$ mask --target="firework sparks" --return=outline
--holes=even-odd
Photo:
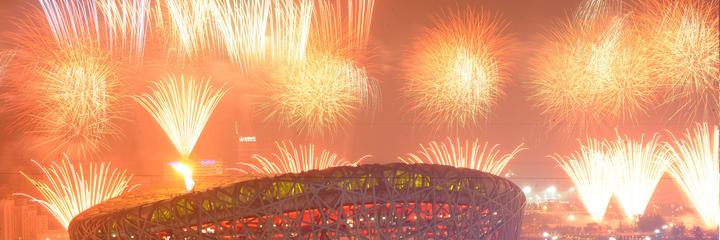
[[[224,42],[225,47],[230,59],[236,63],[247,64],[253,63],[257,64],[265,59],[266,32],[268,27],[270,14],[271,0],[240,0],[234,1],[217,2],[212,9],[212,13],[218,34]]]
[[[627,33],[626,18],[610,14],[599,16],[592,16],[593,21],[571,20],[552,33],[539,54],[538,61],[535,65],[534,92],[532,96],[544,115],[549,116],[553,125],[563,124],[585,128],[599,123],[635,120],[637,114],[646,112],[657,90],[653,83],[649,81],[649,68],[640,56],[644,49],[636,38]]]
[[[638,25],[639,33],[650,48],[647,60],[652,63],[653,75],[661,85],[666,86],[664,101],[672,111],[671,118],[679,117],[695,116],[699,113],[706,115],[716,106],[720,93],[720,48],[720,41],[718,8],[720,4],[717,0],[703,1],[685,1],[654,0],[644,1],[637,5],[638,11],[636,21]]]
[[[567,174],[575,186],[579,195],[580,199],[593,220],[597,222],[601,222],[604,216],[616,186],[617,181],[614,170],[614,158],[605,152],[605,145],[602,141],[589,139],[586,144],[582,145],[580,151],[569,156],[565,157],[559,155],[551,156]]]
[[[146,35],[150,10],[150,0],[114,0],[104,1],[82,0],[39,0],[42,9],[54,38],[61,48],[82,48],[90,46],[98,48],[108,47],[110,51],[117,47],[130,49],[139,54],[144,51]]]
[[[215,38],[213,19],[213,7],[215,7],[215,1],[211,0],[199,0],[195,1],[177,0],[164,0],[163,4],[157,6],[163,6],[165,11],[159,10],[155,11],[160,14],[159,24],[161,33],[166,35],[177,49],[179,55],[187,58],[191,58],[197,56],[204,51],[211,50],[217,50],[217,46],[214,42]]]
[[[275,60],[284,60],[290,62],[304,60],[307,54],[308,42],[311,28],[313,12],[315,6],[315,2],[310,0],[302,0],[298,1],[290,0],[273,1],[273,15],[271,19],[269,33],[271,41],[269,49],[271,57]]]
[[[478,124],[480,120],[486,118],[498,97],[502,95],[505,62],[511,40],[505,29],[507,25],[504,21],[484,13],[468,9],[436,18],[433,27],[425,29],[425,33],[415,44],[405,64],[406,68],[405,77],[407,81],[404,87],[405,95],[412,104],[409,109],[417,114],[417,118],[431,126],[455,128]]]
[[[618,137],[616,141],[609,143],[609,152],[617,163],[615,171],[618,175],[618,181],[622,183],[618,185],[615,191],[615,195],[623,209],[626,217],[634,217],[643,215],[646,208],[658,184],[666,169],[669,158],[665,150],[659,142],[659,136],[655,135],[647,142],[641,141],[633,141],[626,136],[625,138]]]
[[[674,144],[667,143],[667,147],[672,157],[672,161],[669,167],[669,172],[686,194],[706,225],[706,226],[716,228],[720,222],[720,164],[717,159],[720,159],[720,129],[717,125],[711,128],[706,124],[702,125],[698,125],[694,130],[687,129],[684,139],[678,139],[673,136]]]
[[[2,80],[6,71],[8,65],[14,56],[14,52],[12,51],[0,51],[0,81]]]
[[[463,145],[459,139],[452,141],[449,137],[447,143],[430,142],[428,146],[420,145],[421,150],[416,154],[410,153],[405,157],[398,157],[398,159],[407,164],[434,164],[451,166],[461,168],[467,168],[490,173],[494,175],[500,175],[510,160],[514,159],[517,154],[525,149],[522,143],[518,146],[510,153],[503,155],[499,155],[500,151],[497,144],[492,146],[487,143],[483,145],[479,144],[479,140],[477,139],[471,143],[468,139]]]
[[[354,49],[365,49],[368,45],[371,26],[374,9],[375,0],[356,0],[348,2],[348,15],[349,19],[348,22],[350,45]]]
[[[32,103],[34,120],[30,132],[40,135],[41,139],[39,145],[50,145],[55,146],[50,153],[78,153],[84,156],[91,155],[105,148],[106,139],[117,134],[117,129],[113,122],[118,117],[114,106],[116,101],[114,68],[102,54],[98,54],[91,51],[72,51],[58,53],[42,68],[37,71],[41,81],[30,86],[38,95],[37,102]]]
[[[275,162],[255,153],[252,158],[256,160],[258,164],[253,164],[241,163],[257,174],[266,175],[276,175],[288,173],[298,173],[313,170],[320,170],[333,167],[346,166],[355,166],[361,161],[372,156],[366,155],[354,162],[350,162],[338,157],[336,154],[323,150],[318,156],[315,152],[315,146],[311,144],[309,145],[299,145],[299,151],[291,141],[288,145],[284,142],[275,142],[279,152],[274,154]]]
[[[146,37],[148,31],[149,21],[151,10],[150,6],[151,0],[110,0],[108,1],[98,1],[98,6],[105,20],[105,23],[108,34],[111,38],[109,40],[109,46],[117,46],[126,47],[140,56],[144,52]]]
[[[183,163],[179,162],[173,162],[169,164],[175,171],[182,175],[184,180],[186,191],[191,192],[194,188],[196,183],[193,179],[193,172],[191,167]]]
[[[173,76],[168,76],[163,81],[155,82],[152,89],[153,93],[140,96],[134,99],[149,112],[162,128],[175,146],[183,159],[187,159],[192,151],[198,139],[216,106],[227,91],[222,87],[216,91],[210,86],[210,81],[203,80],[197,83],[193,78],[186,78],[182,76],[178,79]]]
[[[17,194],[28,197],[34,202],[38,203],[46,209],[67,229],[72,219],[83,211],[103,202],[109,199],[130,191],[135,187],[129,185],[133,175],[127,175],[125,170],[120,170],[109,167],[111,163],[89,164],[86,172],[82,165],[74,166],[66,156],[60,164],[52,162],[49,167],[44,167],[34,161],[33,162],[40,168],[47,179],[45,182],[34,179],[22,172],[23,176],[42,194],[43,198],[36,198],[26,194]]]
[[[376,99],[375,82],[368,78],[364,71],[345,60],[328,57],[309,57],[306,61],[288,65],[281,65],[270,80],[268,87],[270,94],[262,96],[261,107],[269,113],[267,118],[277,118],[283,125],[298,129],[302,132],[316,136],[334,132],[340,129],[356,117],[356,113],[375,106]]]

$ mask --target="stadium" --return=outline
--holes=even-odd
[[[195,188],[200,190],[184,194],[137,195],[129,194],[107,201],[84,212],[71,222],[69,229],[71,239],[316,239],[515,239],[519,237],[525,197],[518,187],[506,179],[480,171],[437,165],[418,164],[410,165],[397,163],[384,165],[363,165],[355,167],[340,167],[257,179],[204,181],[216,186]]]

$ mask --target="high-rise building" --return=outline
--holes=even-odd
[[[5,199],[0,199],[0,239],[4,240],[29,239],[52,240],[58,240],[69,239],[67,232],[46,210],[36,203],[30,201],[24,197],[10,197]]]

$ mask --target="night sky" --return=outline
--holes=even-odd
[[[682,121],[670,122],[650,116],[640,118],[639,123],[620,126],[594,126],[590,133],[566,132],[567,125],[548,130],[546,124],[549,119],[544,119],[528,98],[531,61],[544,32],[567,17],[578,4],[578,0],[549,1],[545,0],[482,0],[470,1],[448,0],[377,0],[371,36],[375,64],[371,76],[381,81],[382,93],[382,106],[374,119],[361,119],[336,136],[324,139],[306,139],[291,131],[277,131],[274,125],[263,122],[250,103],[257,87],[252,80],[239,76],[235,67],[224,61],[209,61],[173,71],[211,77],[216,86],[224,82],[232,82],[232,90],[220,103],[206,127],[193,152],[193,159],[216,159],[225,161],[229,168],[236,162],[246,160],[248,152],[266,153],[274,151],[273,142],[277,140],[292,140],[296,143],[314,143],[335,152],[349,161],[367,154],[374,155],[365,163],[385,163],[398,161],[396,156],[418,150],[419,144],[451,137],[476,138],[498,144],[503,152],[508,152],[521,143],[525,143],[528,150],[522,152],[505,168],[515,174],[511,179],[521,186],[529,185],[538,190],[557,183],[562,191],[570,186],[568,179],[552,159],[546,156],[556,153],[567,155],[578,149],[577,139],[587,137],[613,137],[615,128],[631,136],[648,135],[668,129],[678,134],[695,123]],[[445,9],[470,5],[502,15],[510,21],[510,30],[520,43],[513,57],[512,68],[505,90],[505,96],[501,98],[487,121],[476,129],[467,129],[457,132],[437,132],[413,123],[412,117],[403,111],[407,103],[398,92],[403,80],[399,78],[400,64],[422,27],[430,25],[430,17]],[[121,124],[123,135],[110,142],[111,149],[97,158],[104,161],[112,161],[115,166],[126,168],[137,176],[138,182],[148,182],[170,172],[165,163],[177,159],[176,151],[161,129],[144,109],[131,101],[127,101]],[[45,159],[41,149],[32,149],[19,133],[4,129],[0,134],[0,181],[16,181],[23,184],[0,184],[1,193],[17,192],[29,186],[17,175],[18,170],[37,171],[30,163],[31,159]],[[13,47],[6,37],[12,30],[11,19],[22,15],[27,4],[36,5],[34,0],[0,0],[0,48],[7,49]],[[127,82],[134,84],[132,94],[147,92],[145,85],[166,75],[163,70],[138,71],[126,73]],[[653,200],[663,202],[679,201],[683,197],[666,174]],[[239,144],[238,136],[257,136],[258,144]],[[11,121],[5,116],[0,116],[3,122]],[[60,160],[51,156],[49,160]]]

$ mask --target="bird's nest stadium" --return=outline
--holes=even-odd
[[[170,196],[133,194],[114,199],[86,211],[72,221],[69,230],[72,239],[322,239],[515,239],[519,237],[525,197],[518,187],[504,178],[474,170],[435,165],[422,165],[390,164],[386,165],[364,165],[356,167],[343,167],[270,177],[231,182],[214,182],[215,186],[189,193]]]

